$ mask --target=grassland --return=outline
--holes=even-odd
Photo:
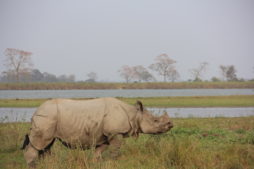
[[[150,107],[249,107],[254,106],[254,95],[243,95],[241,96],[203,96],[193,97],[189,96],[183,97],[158,97],[136,98],[119,98],[119,99],[131,104],[133,104],[138,100],[142,101],[143,102],[145,106]],[[47,100],[48,99],[0,99],[0,107],[37,107],[41,104]],[[84,99],[77,99],[80,100],[86,100]]]
[[[244,88],[254,88],[254,81],[249,81],[247,82],[181,82],[171,83],[159,82],[125,83],[93,83],[77,82],[69,83],[65,82],[65,83],[61,82],[49,83],[40,83],[36,82],[32,83],[0,83],[0,90],[56,90],[79,89],[210,89],[214,88],[221,89]]]
[[[137,139],[131,138],[127,138],[120,151],[121,155],[116,159],[111,158],[107,150],[103,155],[103,160],[95,163],[92,159],[93,154],[91,150],[82,151],[78,149],[74,150],[67,149],[57,141],[52,149],[52,155],[38,161],[37,168],[42,169],[46,168],[49,169],[116,169],[166,169],[170,168],[175,169],[254,169],[254,117],[243,117],[241,118],[216,118],[198,119],[194,118],[182,119],[173,119],[175,127],[166,134],[158,135],[142,135]],[[21,168],[27,168],[23,156],[22,151],[19,149],[22,143],[24,135],[29,131],[30,124],[26,123],[0,123],[0,168],[6,169]]]

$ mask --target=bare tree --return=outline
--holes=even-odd
[[[175,66],[174,68],[174,63],[176,63],[176,61],[172,59],[169,58],[167,54],[162,54],[158,56],[157,56],[155,60],[157,62],[155,63],[150,65],[149,68],[153,70],[154,71],[156,71],[161,77],[162,75],[165,83],[168,80],[166,79],[171,79],[172,72],[176,71]]]
[[[29,74],[30,71],[33,65],[32,62],[31,57],[32,53],[30,52],[25,51],[12,48],[7,48],[4,53],[6,57],[5,64],[4,64],[7,69],[7,74],[14,74],[12,75],[15,76],[16,83],[20,81],[20,76],[22,75]]]
[[[200,64],[198,68],[195,68],[191,70],[191,74],[193,75],[194,79],[194,81],[202,81],[202,76],[205,71],[206,71],[208,64],[207,62],[204,62],[200,63]]]
[[[230,65],[227,72],[227,80],[230,81],[237,81],[236,70],[234,66],[232,65]]]
[[[88,80],[87,78],[86,82],[96,82],[97,78],[97,74],[95,72],[91,72],[87,74]]]
[[[171,82],[175,82],[180,76],[177,70],[173,69],[174,70],[170,71],[168,76],[167,76],[170,81],[171,79]]]
[[[141,82],[142,81],[150,81],[154,80],[154,77],[150,74],[146,68],[141,65],[136,66],[132,67],[134,76],[134,80],[135,79]]]
[[[227,78],[227,74],[226,76],[227,72],[226,74],[227,70],[227,66],[221,65],[219,66],[221,67],[219,67],[221,71],[222,76],[222,80],[225,81]]]
[[[126,82],[127,83],[128,83],[132,80],[134,79],[134,73],[133,68],[127,65],[123,65],[125,66],[122,66],[120,70],[118,71],[120,74],[120,76],[124,78]]]
[[[224,80],[226,79],[228,81],[236,81],[237,79],[235,66],[233,65],[226,66],[222,65],[220,65],[220,68],[223,79]]]

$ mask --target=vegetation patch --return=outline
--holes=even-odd
[[[158,97],[136,98],[118,98],[121,100],[126,102],[130,104],[135,104],[137,100],[139,100],[143,102],[145,106],[150,107],[164,107],[162,108],[171,107],[250,107],[254,106],[254,95],[245,95],[239,96],[241,95],[237,96],[202,96],[194,97],[190,96],[182,97]],[[49,99],[0,99],[0,107],[37,107],[47,100]],[[78,100],[86,100],[89,98],[81,98],[79,99],[75,99]]]
[[[225,169],[230,168],[254,168],[254,117],[242,117],[240,118],[201,118],[173,119],[175,127],[167,133],[160,135],[140,135],[139,139],[131,138],[127,138],[120,151],[120,156],[116,159],[112,159],[106,151],[103,155],[103,160],[96,162],[93,161],[93,150],[82,150],[78,149],[72,150],[65,148],[58,140],[52,148],[52,154],[37,162],[38,164],[37,168],[59,169],[57,168],[70,169],[82,168],[89,169],[95,168],[102,169],[115,169],[119,168],[134,169],[149,169],[158,168],[163,169],[172,168],[176,169],[203,168]],[[20,148],[25,134],[29,131],[30,123],[0,123],[0,168],[27,168]]]

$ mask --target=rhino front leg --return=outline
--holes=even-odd
[[[120,154],[120,148],[122,144],[123,140],[123,135],[121,134],[120,134],[113,136],[109,141],[109,151],[112,158],[117,158]]]
[[[96,161],[102,158],[101,153],[102,155],[102,152],[106,150],[108,146],[108,144],[103,144],[101,145],[97,147],[96,147],[94,155],[94,161]]]
[[[94,155],[94,159],[95,161],[101,159],[102,157],[102,153],[107,149],[108,149],[107,152],[109,153],[106,153],[112,157],[112,158],[116,158],[120,155],[119,150],[122,144],[123,136],[122,134],[117,134],[119,135],[115,135],[108,138],[108,143],[110,144],[103,144],[97,147],[96,148]]]

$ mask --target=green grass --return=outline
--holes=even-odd
[[[177,169],[250,169],[254,168],[254,117],[244,117],[240,118],[212,118],[198,119],[194,118],[182,119],[172,119],[174,123],[175,127],[167,133],[160,135],[140,135],[139,139],[131,138],[127,138],[120,151],[121,153],[117,160],[111,158],[107,151],[103,155],[103,160],[94,163],[92,159],[93,154],[91,150],[82,151],[78,149],[74,150],[67,149],[57,141],[52,150],[52,155],[45,158],[37,162],[38,164],[37,168],[58,169],[58,168],[69,169],[117,169],[121,168],[130,169],[169,169],[167,168]],[[29,131],[30,124],[26,123],[0,123],[0,168],[10,169],[15,168],[27,168],[23,157],[22,152],[19,148],[23,140],[23,136]]]
[[[136,100],[141,100],[145,106],[150,107],[249,107],[254,106],[254,95],[243,95],[239,96],[207,96],[193,97],[189,96],[185,97],[159,97],[137,98],[119,98],[119,99],[131,104],[135,104]],[[47,100],[48,99],[0,99],[0,107],[37,107],[41,104]],[[80,100],[84,100],[86,99],[82,99]]]
[[[0,107],[37,107],[41,105],[41,104],[47,100],[48,99],[0,99]]]
[[[0,83],[0,90],[56,90],[79,89],[194,89],[192,88],[201,89],[199,88],[208,89],[216,88],[221,89],[244,88],[254,88],[254,81],[250,81],[246,82],[177,82],[173,83],[169,82],[153,82],[131,83],[96,83],[74,82],[70,83],[64,82],[59,82],[49,83],[43,82],[21,83]]]

